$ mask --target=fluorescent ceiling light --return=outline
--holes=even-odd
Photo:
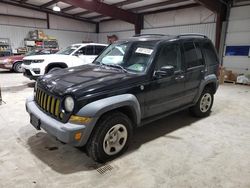
[[[61,9],[58,5],[57,7],[57,3],[53,8],[53,11],[58,12],[62,11],[61,10]]]

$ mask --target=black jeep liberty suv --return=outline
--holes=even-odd
[[[193,115],[200,117],[204,117],[210,114],[213,103],[214,95],[218,86],[219,62],[214,46],[207,37],[199,34],[185,34],[176,36],[150,35],[141,35],[117,42],[107,47],[95,60],[92,64],[69,68],[40,77],[35,86],[34,95],[26,100],[26,110],[30,115],[31,124],[38,130],[43,129],[61,141],[78,147],[85,146],[88,154],[96,161],[104,162],[118,156],[127,149],[133,133],[133,129],[178,111],[189,108]]]

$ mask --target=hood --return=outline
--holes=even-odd
[[[22,58],[25,60],[34,60],[49,59],[58,59],[56,60],[64,59],[69,57],[69,55],[55,54],[47,54],[45,55],[35,55],[29,56]]]
[[[0,60],[10,59],[13,60],[22,60],[24,57],[24,55],[12,55],[14,56],[10,56],[0,57]]]
[[[59,71],[51,74],[48,74],[38,79],[38,83],[44,88],[54,94],[61,96],[69,94],[73,95],[77,98],[87,96],[91,96],[100,92],[110,91],[115,89],[116,90],[123,89],[127,86],[128,87],[133,84],[138,83],[145,80],[144,76],[139,74],[126,73],[119,69],[106,67],[93,64],[89,64],[81,66],[65,69]]]

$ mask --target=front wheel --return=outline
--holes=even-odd
[[[193,115],[197,117],[204,117],[208,116],[211,112],[212,104],[213,106],[214,95],[210,88],[205,88],[202,93],[198,101],[195,105],[196,106],[191,107],[190,110]]]
[[[107,114],[102,117],[98,122],[97,126],[88,143],[87,144],[87,151],[88,155],[96,161],[99,162],[105,162],[120,155],[127,149],[132,136],[133,130],[131,120],[124,114],[120,112],[115,112],[113,113]]]
[[[16,62],[13,66],[13,68],[14,72],[18,73],[22,73],[23,71],[22,66],[21,68],[22,62]]]

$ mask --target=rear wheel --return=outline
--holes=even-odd
[[[23,71],[22,66],[21,68],[22,62],[16,62],[13,66],[13,68],[14,72],[18,73],[22,73]]]
[[[190,110],[193,115],[197,117],[204,117],[208,116],[211,112],[212,105],[213,105],[214,95],[211,89],[207,87],[207,88],[204,89],[198,101],[195,105],[196,106],[191,107]]]
[[[114,158],[120,155],[127,149],[132,136],[133,131],[132,124],[129,118],[124,114],[120,112],[112,112],[114,113],[107,114],[102,117],[99,121],[96,126],[97,126],[87,144],[87,151],[88,155],[96,161],[99,162],[106,162],[106,161]]]

